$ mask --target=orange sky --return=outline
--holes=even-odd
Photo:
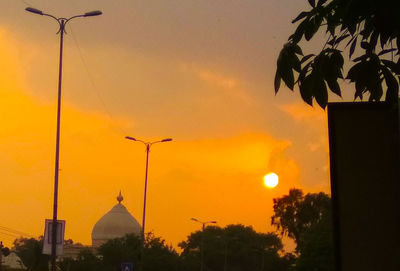
[[[175,141],[155,145],[150,154],[148,197],[146,228],[175,245],[200,226],[189,219],[216,220],[220,226],[236,223],[251,225],[259,232],[271,231],[272,199],[287,193],[294,186],[309,192],[329,191],[326,115],[324,111],[302,104],[297,93],[293,95],[285,89],[275,98],[273,91],[273,79],[277,53],[293,28],[289,21],[307,4],[301,0],[267,1],[255,0],[153,1],[146,3],[130,1],[67,1],[26,0],[6,0],[0,12],[0,116],[0,174],[1,178],[0,225],[37,236],[43,234],[44,219],[52,217],[53,180],[55,138],[58,36],[56,24],[50,19],[24,12],[28,4],[61,17],[100,8],[105,14],[95,18],[76,19],[68,28],[65,42],[59,200],[59,218],[66,220],[66,237],[89,245],[91,230],[96,221],[115,204],[118,191],[122,190],[125,204],[140,223],[143,197],[145,150],[144,145],[123,139],[127,135],[147,140],[157,140],[171,136]],[[263,187],[263,176],[272,170],[280,176],[280,185],[274,190]],[[0,239],[9,245],[14,238],[0,231]]]

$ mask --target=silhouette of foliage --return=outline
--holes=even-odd
[[[1,247],[1,252],[3,256],[8,256],[10,253],[10,249],[7,247],[3,247],[2,249]]]
[[[14,241],[12,250],[16,252],[16,253],[20,258],[23,264],[30,270],[34,271],[47,270],[48,266],[49,256],[42,254],[42,248],[43,244],[42,239],[29,238],[25,238],[21,237]]]
[[[287,270],[291,263],[289,257],[280,257],[279,253],[282,253],[282,244],[280,239],[275,233],[257,233],[252,228],[241,225],[229,225],[224,228],[216,226],[209,226],[205,228],[204,232],[200,231],[193,232],[188,236],[187,240],[180,243],[179,246],[184,250],[181,254],[181,258],[184,271],[188,270],[196,270],[200,267],[201,241],[204,237],[204,266],[205,270],[234,270],[238,271],[243,270]]]
[[[140,258],[140,237],[132,234],[121,238],[112,239],[101,246],[98,250],[99,255],[102,257],[102,267],[108,270],[118,270],[122,262],[132,262],[136,268],[138,267]],[[146,237],[144,249],[144,261],[143,270],[150,271],[164,270],[169,271],[177,270],[179,263],[179,256],[171,246],[166,245],[164,240],[149,233]]]
[[[400,2],[395,0],[307,0],[312,8],[307,11],[302,11],[291,23],[299,23],[294,33],[289,37],[288,41],[283,47],[278,58],[274,87],[277,94],[282,80],[292,91],[297,84],[302,98],[307,104],[312,105],[314,100],[324,109],[328,101],[328,90],[341,97],[341,91],[338,80],[346,79],[355,85],[354,99],[363,99],[364,95],[368,93],[370,101],[380,101],[386,91],[385,101],[397,102],[400,76],[400,21],[398,17]],[[325,31],[328,38],[319,53],[304,55],[299,43],[303,40],[310,41],[318,31]],[[343,76],[344,56],[346,49],[351,65],[346,76]],[[354,57],[358,52],[358,56]]]
[[[288,195],[273,200],[274,204],[274,214],[271,218],[271,223],[279,230],[282,235],[286,235],[295,240],[298,257],[295,264],[297,271],[319,270],[324,271],[334,271],[333,246],[333,232],[331,206],[331,201],[329,196],[324,193],[311,193],[304,195],[302,191],[298,189],[291,189]]]
[[[70,271],[93,271],[106,270],[103,267],[102,263],[100,258],[93,254],[92,250],[88,249],[85,249],[81,251],[76,259],[67,258],[63,259],[58,264],[61,270]]]

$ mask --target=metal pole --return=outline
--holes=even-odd
[[[2,241],[0,241],[0,271],[2,271],[2,253],[3,245]]]
[[[59,168],[59,163],[60,141],[60,132],[61,110],[61,97],[62,75],[63,40],[65,24],[65,20],[61,18],[60,23],[60,42],[59,65],[59,72],[58,89],[57,112],[57,122],[56,141],[55,164],[54,192],[53,213],[52,233],[51,256],[51,270],[56,271],[56,253],[57,231],[57,219],[58,197],[58,190]]]
[[[145,175],[145,179],[144,198],[143,208],[142,225],[142,238],[144,241],[145,233],[145,226],[146,208],[147,189],[148,170],[149,158],[149,156],[150,144],[146,144],[146,162]]]
[[[204,267],[204,231],[206,222],[202,223],[202,230],[201,247],[201,258],[200,271],[203,271]]]
[[[146,143],[146,158],[145,177],[144,197],[143,207],[142,224],[141,249],[141,259],[140,270],[143,270],[144,259],[144,255],[145,235],[145,227],[146,209],[147,189],[148,170],[149,158],[149,153],[151,144],[150,143]]]

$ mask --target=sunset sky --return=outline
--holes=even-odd
[[[326,115],[322,109],[310,107],[302,102],[299,95],[282,88],[278,95],[274,96],[273,83],[277,57],[280,49],[295,28],[290,22],[308,3],[304,0],[156,0],[151,1],[105,0],[3,0],[0,6],[0,188],[0,226],[11,228],[36,236],[43,235],[44,219],[52,217],[59,39],[56,22],[47,17],[32,14],[23,10],[29,5],[56,16],[67,17],[93,10],[102,10],[103,16],[75,19],[68,24],[65,38],[59,196],[59,219],[66,219],[66,237],[85,244],[91,244],[91,231],[94,223],[117,203],[116,197],[121,189],[124,199],[123,203],[141,223],[144,184],[145,148],[143,144],[123,139],[127,135],[146,140],[156,140],[171,137],[173,141],[152,146],[150,157],[146,228],[175,246],[191,232],[200,229],[200,225],[190,220],[192,216],[200,220],[216,220],[219,226],[238,223],[252,225],[259,232],[271,231],[272,198],[284,195],[294,186],[308,192],[329,191],[328,145]],[[263,176],[272,171],[279,175],[281,183],[274,189],[267,189],[263,183]],[[8,245],[16,238],[0,231],[0,239]]]

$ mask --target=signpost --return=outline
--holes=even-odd
[[[43,242],[43,249],[42,253],[44,254],[51,255],[52,239],[53,235],[52,233],[53,229],[52,224],[53,226],[53,220],[51,219],[46,219],[45,222],[45,230]],[[56,255],[62,255],[63,253],[64,238],[65,232],[65,220],[57,220],[56,241]]]
[[[134,271],[133,263],[129,262],[124,262],[126,263],[121,263],[121,271]]]

